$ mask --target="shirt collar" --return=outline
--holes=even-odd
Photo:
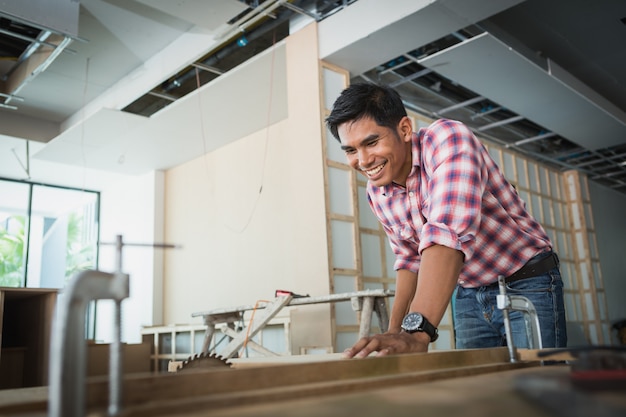
[[[419,141],[419,137],[417,133],[413,131],[412,138],[412,161],[413,167],[408,176],[412,176],[420,166],[421,157],[420,152]],[[393,196],[396,192],[404,192],[405,188],[398,185],[394,183],[389,184],[378,188],[381,194],[387,197]]]

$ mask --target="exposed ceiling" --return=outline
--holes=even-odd
[[[595,181],[626,194],[626,2],[622,0],[442,0],[413,2],[422,7],[383,28],[376,29],[322,58],[350,70],[354,81],[366,79],[395,85],[410,108],[433,117],[443,116],[463,120],[482,135],[560,169],[579,169]],[[372,0],[346,1],[308,1],[158,0],[58,0],[54,12],[42,13],[46,0],[33,0],[31,7],[21,6],[31,16],[19,15],[21,2],[0,1],[0,102],[0,154],[10,150],[2,147],[3,140],[29,139],[36,142],[42,156],[70,130],[95,115],[111,125],[115,123],[103,109],[125,114],[121,129],[140,124],[183,97],[275,44],[304,22],[338,19],[354,10],[374,7]],[[145,165],[158,170],[168,166],[163,157],[154,162],[153,153],[147,153]],[[351,32],[369,29],[362,18],[344,23]]]

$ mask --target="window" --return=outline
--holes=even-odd
[[[95,192],[61,187],[8,180],[0,180],[0,258],[0,286],[46,288],[63,288],[70,278],[78,271],[97,268],[97,248],[99,224],[99,193]]]

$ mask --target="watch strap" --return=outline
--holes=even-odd
[[[435,342],[438,338],[438,329],[433,325],[424,317],[424,320],[422,324],[423,330],[426,333],[430,336],[430,343]]]

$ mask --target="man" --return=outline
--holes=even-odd
[[[557,257],[543,228],[525,209],[525,205],[480,142],[464,124],[449,120],[438,120],[415,133],[399,94],[389,87],[366,83],[351,85],[337,98],[326,124],[345,152],[349,165],[368,178],[367,194],[371,208],[383,226],[395,255],[396,290],[388,332],[361,339],[343,354],[347,357],[365,357],[374,352],[380,355],[427,351],[429,344],[437,339],[437,327],[454,293],[456,347],[460,349],[504,346],[506,340],[502,313],[496,306],[497,276],[507,277],[507,292],[528,297],[533,303],[539,315],[543,347],[562,347],[566,345],[566,337],[562,282]],[[518,347],[528,347],[523,313],[513,311],[510,315],[514,344]]]

